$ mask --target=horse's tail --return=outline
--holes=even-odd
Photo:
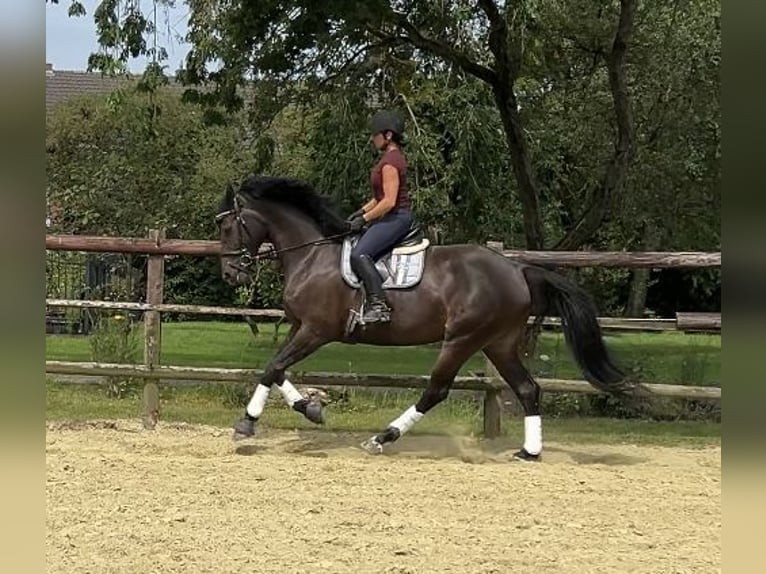
[[[561,318],[565,339],[586,379],[598,389],[614,394],[621,394],[626,392],[630,386],[624,382],[624,373],[614,365],[603,342],[601,329],[597,319],[597,310],[588,293],[561,275],[539,267],[525,266],[523,271],[529,287],[532,301],[532,312],[540,322],[544,316],[558,314]]]

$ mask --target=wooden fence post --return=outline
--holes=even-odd
[[[144,362],[147,367],[152,368],[160,365],[161,335],[161,311],[145,311],[144,316],[145,337],[144,354]],[[148,260],[146,294],[146,302],[152,304],[161,304],[163,300],[164,278],[164,255],[150,255]],[[146,378],[143,395],[143,427],[149,430],[154,429],[158,421],[160,413],[159,406],[159,391],[156,378]],[[150,230],[149,238],[159,245],[165,237],[165,230]]]
[[[504,407],[507,412],[512,415],[518,415],[523,413],[523,409],[514,393],[510,392],[505,394],[506,399],[500,399],[501,410]],[[505,381],[500,376],[496,369],[489,359],[486,359],[486,368],[487,376],[504,385]],[[487,248],[503,253],[504,248],[504,242],[492,241],[487,242]],[[489,401],[489,395],[486,400]],[[502,395],[497,396],[502,398]]]
[[[484,402],[484,433],[486,438],[493,438],[499,436],[503,411],[503,399],[500,391],[486,391]],[[485,358],[485,374],[494,382],[504,383],[497,370],[489,359]],[[486,245],[489,249],[502,253],[504,249],[504,242],[494,241],[488,241]]]
[[[501,422],[503,410],[503,399],[499,390],[487,390],[485,393],[483,411],[484,434],[485,438],[493,439],[499,436],[501,432]]]

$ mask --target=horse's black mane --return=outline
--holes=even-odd
[[[347,231],[347,225],[343,217],[338,213],[333,202],[329,196],[320,195],[310,184],[301,180],[288,178],[261,176],[251,176],[242,182],[237,191],[230,186],[219,208],[221,212],[232,208],[236,192],[247,201],[267,200],[291,206],[299,210],[317,223],[324,236],[335,235]]]

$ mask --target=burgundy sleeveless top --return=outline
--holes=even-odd
[[[382,169],[384,165],[391,165],[397,169],[399,173],[399,188],[394,210],[409,210],[411,205],[407,183],[407,161],[400,149],[396,148],[386,151],[380,160],[373,168],[371,172],[371,183],[375,199],[379,201],[383,199],[384,195],[382,183]]]

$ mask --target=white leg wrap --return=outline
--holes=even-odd
[[[541,418],[538,414],[534,416],[526,416],[524,419],[524,429],[525,433],[524,448],[528,453],[535,455],[539,454],[542,449],[542,441]]]
[[[405,411],[402,415],[392,422],[391,422],[389,426],[397,428],[402,435],[411,429],[417,422],[421,420],[424,415],[416,410],[415,406],[412,406]]]
[[[270,387],[259,384],[256,388],[246,410],[249,415],[257,419],[262,413],[270,392]]]
[[[287,405],[292,407],[296,402],[302,400],[304,398],[296,388],[292,384],[289,380],[285,378],[282,385],[277,385]]]

